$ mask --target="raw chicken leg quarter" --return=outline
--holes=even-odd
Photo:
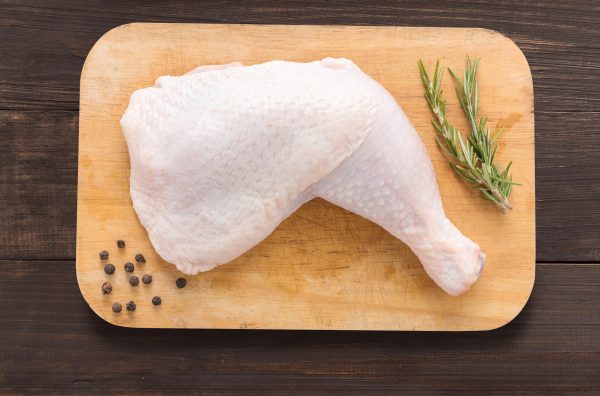
[[[201,67],[180,77],[164,76],[157,79],[155,86],[134,92],[121,123],[129,150],[131,166],[131,196],[135,210],[157,252],[184,273],[197,274],[233,260],[263,240],[286,218],[307,201],[319,197],[373,221],[407,244],[418,257],[431,278],[450,295],[462,294],[478,279],[486,259],[479,246],[463,235],[445,216],[432,165],[417,133],[397,103],[388,91],[364,73],[349,59],[327,59],[306,63],[275,61],[249,66],[234,63],[229,65]]]

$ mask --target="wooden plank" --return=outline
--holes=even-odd
[[[0,265],[0,321],[0,393],[38,391],[107,393],[143,391],[154,392],[199,390],[263,392],[269,390],[279,393],[333,390],[366,392],[371,391],[405,392],[453,390],[457,392],[535,392],[590,393],[600,385],[600,266],[596,264],[538,264],[536,284],[530,301],[520,315],[507,326],[491,332],[445,333],[353,332],[233,331],[190,330],[186,331],[128,329],[108,325],[89,310],[78,290],[73,261],[36,262],[2,261]]]
[[[536,152],[537,230],[537,261],[562,261],[576,259],[584,261],[600,261],[600,153],[598,127],[600,120],[600,112],[593,113],[555,113],[545,114],[545,124],[536,126]]]
[[[477,29],[186,24],[129,24],[107,32],[88,55],[81,80],[77,240],[77,272],[82,293],[94,311],[109,322],[134,327],[398,330],[477,330],[495,328],[512,319],[525,304],[533,284],[535,260],[533,105],[531,74],[522,54],[511,40],[495,32]],[[135,213],[129,195],[129,156],[119,121],[134,90],[151,86],[160,75],[179,75],[200,65],[238,61],[248,65],[282,58],[300,61],[320,59],[329,56],[350,58],[394,95],[423,139],[435,169],[447,215],[459,229],[478,243],[487,254],[486,272],[468,293],[454,299],[435,286],[406,246],[373,223],[320,200],[309,202],[283,223],[267,239],[231,263],[208,272],[186,277],[189,284],[182,292],[173,283],[182,274],[156,254]],[[514,208],[506,217],[458,181],[432,137],[431,114],[422,95],[422,85],[415,65],[422,56],[431,67],[439,55],[453,68],[464,68],[464,53],[457,54],[456,47],[486,59],[478,70],[480,112],[505,128],[501,147],[510,146],[513,176],[522,184],[510,196]],[[123,271],[106,278],[97,253],[103,249],[110,249],[119,268],[139,250],[149,259],[142,269],[159,279],[151,287],[131,288]],[[159,293],[165,302],[160,309],[143,302],[134,314],[114,314],[110,308],[114,298],[125,302],[136,297],[150,299],[149,292]],[[456,98],[449,96],[447,110],[449,117],[463,121]],[[99,286],[109,278],[114,283],[116,296],[110,299],[100,293]],[[130,250],[112,250],[118,237],[130,241]],[[509,163],[502,147],[495,156],[500,162]],[[451,93],[452,82],[446,79],[444,89]],[[504,96],[507,89],[519,95]]]
[[[77,126],[78,116],[76,112],[25,112],[5,111],[0,113],[0,170],[0,229],[0,258],[14,258],[25,259],[29,258],[68,259],[74,256],[74,236],[76,217],[77,148]]]
[[[600,28],[597,22],[597,5],[592,1],[577,1],[558,3],[551,1],[522,2],[517,0],[501,2],[475,1],[459,1],[444,3],[403,2],[383,1],[369,4],[358,0],[331,3],[326,5],[316,0],[305,1],[300,3],[271,1],[235,6],[220,2],[203,2],[167,7],[159,3],[145,2],[132,7],[125,2],[106,3],[95,1],[80,4],[66,0],[54,1],[50,7],[38,1],[17,1],[3,1],[3,17],[0,23],[0,44],[10,56],[0,57],[0,69],[9,73],[0,73],[0,108],[25,109],[37,108],[76,109],[78,105],[78,89],[79,75],[86,55],[93,44],[103,33],[121,24],[138,21],[155,22],[185,22],[236,23],[386,25],[421,26],[478,27],[493,29],[507,34],[524,50],[534,74],[536,90],[536,109],[546,111],[596,111],[600,102],[600,67],[597,62],[599,48],[591,43],[600,42]],[[35,56],[31,56],[31,47],[22,43],[34,44]]]

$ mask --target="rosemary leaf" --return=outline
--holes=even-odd
[[[504,213],[513,208],[508,200],[513,186],[519,184],[512,181],[512,176],[509,172],[512,161],[500,172],[494,161],[497,148],[497,140],[502,133],[502,128],[493,133],[486,117],[478,117],[479,92],[477,78],[479,59],[471,60],[467,55],[466,66],[461,79],[453,70],[449,69],[460,105],[469,123],[471,130],[465,141],[461,133],[448,122],[445,111],[445,102],[441,87],[444,68],[437,60],[432,80],[429,76],[422,60],[418,62],[422,83],[425,90],[424,96],[434,116],[432,123],[436,132],[435,139],[442,152],[452,160],[450,166],[459,176],[481,192],[482,198],[491,201]]]

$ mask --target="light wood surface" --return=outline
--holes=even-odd
[[[83,295],[97,315],[116,325],[137,327],[312,329],[420,330],[480,330],[496,328],[508,322],[518,314],[529,297],[535,276],[535,203],[533,90],[530,71],[524,56],[512,41],[493,31],[477,29],[380,27],[162,24],[128,24],[109,31],[95,45],[87,57],[81,77],[77,232],[77,278]],[[405,245],[371,222],[318,199],[306,204],[277,228],[266,240],[230,264],[195,276],[184,276],[155,253],[132,208],[129,192],[129,159],[119,122],[133,90],[152,85],[159,75],[180,75],[199,65],[235,62],[250,64],[276,59],[308,61],[329,56],[350,58],[392,92],[421,135],[435,166],[447,216],[468,236],[480,244],[488,256],[486,270],[470,292],[460,297],[449,297],[428,278],[417,259]],[[436,59],[457,70],[463,70],[465,54],[481,57],[480,75],[480,113],[505,129],[497,156],[501,163],[513,160],[514,179],[523,185],[515,188],[512,199],[515,210],[504,216],[455,177],[434,141],[429,112],[424,100],[416,62],[421,57],[431,70]],[[130,287],[122,265],[140,251],[149,260],[143,265],[136,265],[135,275],[153,274],[153,284]],[[448,117],[463,130],[467,129],[447,74],[444,85],[448,102]],[[105,275],[97,252],[108,249],[111,262],[118,268],[114,275]],[[135,300],[137,311],[113,314],[111,303]],[[101,284],[109,280],[114,289],[110,295],[102,295]],[[187,288],[177,289],[174,280],[182,275],[188,280]],[[164,304],[155,308],[150,301],[155,294],[161,296]],[[128,247],[118,250],[114,241],[124,238]]]

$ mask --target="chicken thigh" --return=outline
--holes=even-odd
[[[348,59],[327,59],[305,63],[276,61],[250,66],[235,63],[217,66],[202,66],[180,77],[162,76],[154,86],[134,92],[121,123],[129,150],[131,166],[131,196],[135,210],[157,252],[184,273],[195,274],[233,260],[266,238],[280,223],[300,206],[315,197],[320,197],[375,222],[408,245],[421,261],[430,277],[450,295],[462,294],[478,279],[485,262],[485,255],[476,244],[462,234],[445,216],[431,163],[417,133],[391,94]]]

